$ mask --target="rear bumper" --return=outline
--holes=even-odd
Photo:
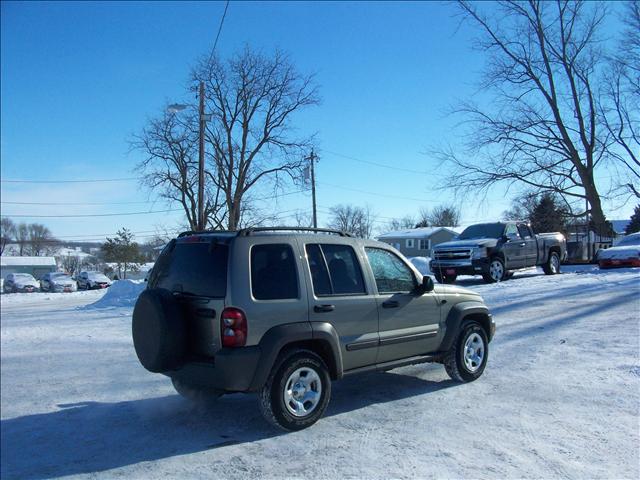
[[[627,267],[640,267],[640,259],[629,258],[627,259],[603,259],[598,261],[600,269],[601,268]]]
[[[242,392],[254,390],[252,385],[262,352],[258,346],[235,348],[224,348],[217,352],[214,358],[195,359],[188,361],[179,369],[165,372],[165,375],[193,386],[223,390],[229,392]]]
[[[432,273],[440,271],[446,274],[447,271],[455,270],[455,275],[479,275],[489,273],[490,259],[488,257],[464,261],[445,261],[431,260],[430,267]]]

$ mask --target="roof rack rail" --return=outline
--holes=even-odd
[[[349,233],[339,230],[323,228],[294,227],[256,227],[254,228],[248,228],[242,229],[238,231],[238,236],[248,236],[256,232],[279,231],[295,231],[315,233],[326,233],[335,234],[344,237],[350,237],[354,236]]]
[[[178,236],[178,238],[194,235],[205,234],[228,233],[238,233],[237,231],[221,230],[205,230],[203,231],[187,231],[181,232]]]

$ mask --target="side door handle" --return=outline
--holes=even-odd
[[[382,304],[383,309],[384,308],[395,308],[399,307],[399,301],[389,300],[384,302]]]
[[[526,245],[526,243],[524,242],[522,243],[520,243],[519,246],[521,247],[525,247]]]
[[[333,311],[336,307],[334,305],[326,304],[324,305],[315,305],[314,308],[314,312],[319,313],[324,313]]]

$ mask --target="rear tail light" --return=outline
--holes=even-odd
[[[221,317],[221,339],[223,347],[241,347],[245,345],[247,336],[247,324],[246,317],[243,311],[236,308],[230,307],[223,310]]]

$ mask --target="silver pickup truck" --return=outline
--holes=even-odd
[[[541,265],[547,275],[559,274],[561,262],[565,260],[567,253],[565,236],[559,232],[535,234],[529,224],[516,222],[497,222],[471,225],[464,230],[455,240],[437,245],[433,251],[430,269],[439,283],[453,283],[459,275],[481,275],[487,283],[499,282],[510,277],[515,270]]]

